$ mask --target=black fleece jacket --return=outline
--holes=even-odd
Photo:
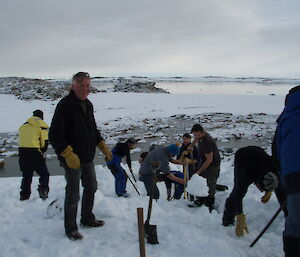
[[[57,105],[52,121],[49,132],[49,140],[55,150],[59,160],[64,161],[64,159],[60,155],[63,150],[69,145],[73,148],[74,153],[78,155],[82,165],[83,164],[88,163],[94,159],[95,149],[98,143],[103,139],[98,129],[97,128],[94,116],[92,103],[88,100],[82,101],[77,98],[72,90],[69,95],[63,98]]]

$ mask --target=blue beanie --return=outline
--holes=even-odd
[[[178,156],[180,152],[180,148],[175,144],[172,144],[167,147],[168,152],[172,154],[172,156]]]

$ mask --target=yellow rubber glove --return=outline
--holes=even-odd
[[[69,144],[65,149],[60,155],[64,158],[65,158],[66,163],[69,168],[74,169],[79,169],[80,167],[80,160],[78,156],[78,155],[73,152],[73,149]]]
[[[272,192],[270,191],[266,191],[264,195],[261,199],[261,202],[265,204],[266,203],[269,201],[272,195]]]
[[[107,161],[111,161],[112,159],[112,154],[110,150],[106,144],[104,140],[101,140],[98,144],[99,149],[102,151],[105,156],[105,160]]]
[[[236,235],[239,237],[244,236],[244,230],[248,233],[249,233],[248,228],[246,222],[246,218],[244,214],[242,213],[243,214],[239,214],[235,217],[237,217],[237,222],[235,230]]]

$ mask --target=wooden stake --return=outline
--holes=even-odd
[[[145,248],[144,228],[144,221],[143,208],[137,208],[138,227],[139,235],[139,239],[140,253],[140,257],[146,257]]]

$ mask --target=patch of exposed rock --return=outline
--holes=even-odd
[[[0,94],[10,94],[14,95],[18,97],[18,99],[25,100],[48,100],[52,101],[65,96],[69,93],[70,87],[70,81],[62,81],[52,80],[36,79],[20,77],[2,77],[0,80]],[[98,92],[96,88],[92,88],[92,93]]]
[[[133,78],[129,79],[121,77],[117,79],[113,80],[114,85],[113,92],[123,92],[144,93],[170,93],[165,90],[161,88],[155,87],[155,82],[151,81],[146,78]]]

